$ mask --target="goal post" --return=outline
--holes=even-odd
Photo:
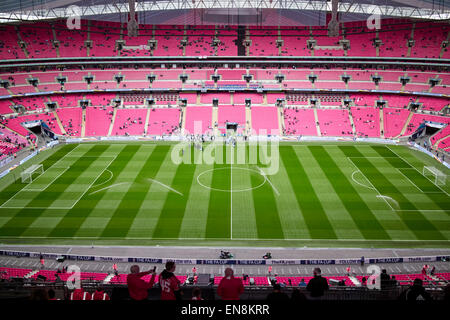
[[[437,185],[446,185],[447,175],[438,169],[432,166],[424,166],[423,170],[423,174],[426,178],[427,177]]]
[[[41,164],[35,164],[24,170],[21,174],[22,183],[31,183],[33,180],[33,174],[37,173],[41,174],[44,173],[43,165]]]

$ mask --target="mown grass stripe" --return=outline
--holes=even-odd
[[[363,236],[367,239],[391,239],[364,201],[353,187],[351,183],[328,153],[323,146],[308,146],[309,149],[315,158],[317,162],[328,179],[334,190]]]
[[[153,238],[178,238],[186,208],[186,205],[189,198],[189,193],[193,182],[196,165],[194,164],[187,164],[181,163],[177,168],[171,187],[181,193],[181,195],[171,191],[168,194],[153,234]],[[194,151],[193,147],[190,148]]]
[[[97,158],[87,158],[79,157],[69,169],[44,191],[37,193],[33,200],[28,205],[39,200],[39,206],[45,207],[51,205],[58,197],[64,193],[64,190],[68,188],[73,180],[82,173],[78,167],[83,162],[83,167],[84,169],[86,164],[90,164]],[[25,207],[18,212],[12,219],[5,224],[1,230],[1,234],[4,236],[19,236],[28,229],[31,224],[39,217],[40,217],[46,209],[36,209]],[[85,154],[90,154],[90,150],[95,148],[94,152],[102,152],[108,148],[107,144],[100,146],[95,146],[91,149],[87,150]]]
[[[147,188],[134,188],[131,186],[128,192],[123,197],[120,203],[115,210],[109,222],[100,236],[105,238],[112,237],[126,237],[133,222],[140,209],[148,190],[150,184]],[[133,182],[135,182],[145,177],[152,178],[157,174],[171,146],[163,145],[158,145],[151,154],[145,164],[137,174]]]
[[[414,211],[394,212],[392,214],[398,214],[405,224],[414,234],[419,239],[424,239],[442,240],[446,239],[433,224],[428,221],[417,209],[390,181],[367,159],[353,146],[340,146],[339,148],[349,157],[359,157],[351,159],[369,180],[372,184],[382,195],[390,197],[398,202],[400,209],[412,210]]]
[[[280,148],[281,158],[289,177],[290,182],[295,192],[298,204],[303,215],[306,224],[313,239],[336,239],[337,237],[335,232],[307,176],[304,168],[298,158],[292,146],[284,146]]]
[[[231,193],[213,190],[211,190],[208,209],[208,214],[205,233],[205,238],[232,238],[230,225],[231,221],[231,207],[230,209],[231,201]],[[231,166],[228,164],[219,164],[215,163],[213,168],[214,170],[212,179],[211,188],[216,188],[228,190],[231,190],[231,181],[230,177],[231,173]],[[223,146],[223,155],[226,156],[226,146]]]
[[[261,187],[256,189],[252,189],[251,194],[252,192],[253,203],[255,214],[258,238],[263,239],[284,239],[283,227],[282,229],[280,218],[276,204],[274,190],[270,184],[267,182]],[[249,171],[252,188],[258,186],[261,182],[261,175]],[[261,157],[264,153],[261,153],[259,149],[265,146],[257,146],[258,153]],[[267,162],[266,159],[260,159],[258,163],[260,167],[264,166],[259,162]],[[247,154],[249,154],[249,149],[247,149]]]
[[[103,193],[96,193],[86,198],[86,195],[70,210],[67,213],[54,229],[50,232],[49,236],[54,237],[65,236],[74,237],[85,221],[96,207],[96,206],[105,194]],[[140,146],[138,145],[130,145],[124,147],[118,154],[116,159],[111,164],[108,168],[113,174],[112,179],[104,186],[113,185],[117,179],[120,173],[133,157],[134,154],[139,150]],[[97,179],[96,184],[107,180],[101,176]]]

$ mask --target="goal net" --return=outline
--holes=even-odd
[[[35,164],[37,165],[33,165],[28,168],[21,173],[22,183],[31,183],[33,180],[33,174],[37,173],[41,174],[44,173],[43,165],[41,164]]]
[[[430,166],[424,166],[423,170],[423,174],[426,178],[427,177],[437,185],[446,185],[447,175],[441,171],[434,167]]]

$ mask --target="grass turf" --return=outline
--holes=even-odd
[[[45,173],[29,184],[21,184],[17,170],[0,181],[0,238],[3,243],[116,244],[236,245],[313,246],[448,247],[450,236],[450,209],[449,186],[437,186],[421,174],[424,165],[432,165],[448,174],[449,170],[433,159],[407,147],[344,143],[281,144],[279,148],[280,159],[278,172],[266,178],[259,173],[259,168],[264,166],[263,156],[256,164],[217,163],[213,164],[176,164],[171,161],[171,153],[175,145],[164,143],[100,143],[63,146],[38,157],[27,165],[38,162],[44,165]],[[225,145],[222,149],[224,160],[230,160],[230,147]]]

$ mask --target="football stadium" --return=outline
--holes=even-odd
[[[276,1],[70,0],[7,0],[0,2],[0,286],[0,299],[19,300],[260,300],[265,299],[320,300],[445,300],[450,298],[450,161],[450,3],[446,1],[360,0]]]

